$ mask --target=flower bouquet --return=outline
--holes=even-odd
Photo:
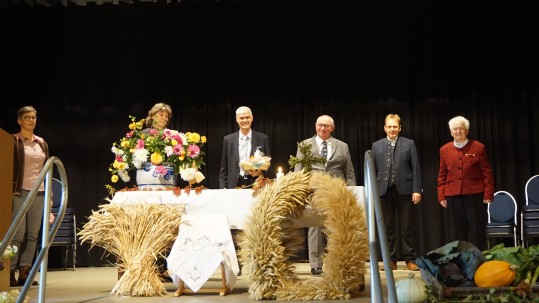
[[[0,259],[0,271],[4,270],[4,265],[3,261],[11,258],[16,255],[18,250],[17,246],[14,246],[8,245],[6,249]],[[0,244],[2,243],[0,240]]]
[[[174,167],[174,174],[180,174],[181,178],[191,184],[202,181],[205,177],[197,170],[204,164],[203,159],[204,152],[201,149],[206,141],[206,137],[194,132],[190,132],[182,133],[175,130],[167,129],[160,130],[144,128],[145,124],[145,119],[138,120],[133,116],[129,116],[131,120],[128,131],[123,138],[118,141],[113,143],[111,150],[115,156],[114,162],[110,164],[109,169],[111,175],[111,182],[117,183],[119,179],[125,182],[130,182],[129,171],[142,168],[145,163],[150,162],[157,167],[155,169],[157,173],[167,174],[165,165]]]
[[[9,259],[16,255],[18,251],[18,250],[17,246],[13,246],[9,245],[8,246],[3,255],[1,259],[2,260]],[[1,245],[1,240],[0,243]]]

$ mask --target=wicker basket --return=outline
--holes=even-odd
[[[247,161],[241,161],[240,163],[241,167],[244,171],[255,170],[261,170],[265,171],[266,170],[270,167],[271,163],[271,158],[266,156],[261,157],[257,158],[252,158]]]

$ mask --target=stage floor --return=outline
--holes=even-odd
[[[116,297],[110,294],[117,280],[117,271],[115,267],[82,267],[75,270],[49,270],[47,276],[46,303],[79,303],[86,302],[97,303],[128,302],[132,303],[147,302],[158,302],[162,303],[171,302],[201,303],[208,302],[221,302],[240,303],[257,301],[249,297],[248,289],[249,285],[246,276],[239,276],[232,293],[222,297],[217,293],[185,294],[180,297],[172,297],[176,289],[173,283],[165,283],[169,295],[161,297]],[[322,303],[337,302],[349,303],[354,302],[371,302],[370,295],[370,269],[366,276],[366,290],[360,296],[347,300],[333,301],[317,301]],[[295,263],[299,277],[311,278],[309,263]],[[410,273],[405,267],[404,262],[398,262],[399,269],[394,272],[395,278],[406,276]],[[220,283],[220,271],[210,279],[204,287],[218,287]],[[29,292],[30,302],[37,302],[38,292],[38,286],[33,286]],[[379,273],[382,280],[382,288],[385,300],[387,298],[387,291],[384,271]],[[420,272],[414,272],[418,277]]]

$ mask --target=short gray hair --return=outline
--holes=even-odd
[[[462,116],[455,116],[457,117],[453,117],[451,120],[450,119],[448,124],[450,130],[455,126],[459,124],[465,125],[464,126],[467,131],[468,129],[469,131],[470,124],[469,120],[468,120]]]
[[[236,111],[236,116],[238,116],[242,114],[247,114],[252,115],[252,112],[250,108],[246,106],[243,106],[239,107]]]

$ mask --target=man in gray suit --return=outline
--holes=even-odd
[[[314,156],[325,156],[327,160],[326,164],[313,164],[312,171],[324,172],[345,180],[348,186],[355,186],[356,184],[354,168],[352,163],[349,149],[347,144],[339,140],[332,137],[331,135],[335,128],[334,122],[333,118],[327,115],[321,115],[317,120],[315,125],[316,135],[303,141],[303,142],[310,143],[312,147],[311,151]],[[321,227],[310,227],[308,233],[308,240],[309,260],[312,275],[320,275],[322,272],[322,267],[323,263],[322,258],[325,245]],[[294,171],[300,171],[304,167],[300,164],[295,166]],[[296,157],[302,158],[303,156],[298,147]]]
[[[248,160],[258,148],[266,156],[270,156],[270,149],[268,136],[264,134],[251,129],[251,125],[253,121],[253,115],[251,109],[245,106],[241,106],[236,111],[236,121],[239,126],[239,131],[230,134],[225,136],[223,142],[223,148],[222,159],[219,178],[219,185],[221,189],[226,188],[232,189],[236,187],[251,185],[264,172],[257,170],[243,171],[239,164],[241,160]]]
[[[407,269],[415,271],[419,270],[414,261],[416,257],[414,242],[413,222],[417,219],[413,216],[413,206],[421,201],[422,183],[419,160],[414,141],[404,137],[399,137],[401,129],[401,118],[395,114],[388,114],[385,119],[384,130],[388,136],[373,143],[372,148],[377,174],[377,184],[381,201],[387,237],[390,253],[392,270],[397,269],[397,239],[402,242],[402,249]],[[397,222],[400,222],[400,234],[397,238]]]

